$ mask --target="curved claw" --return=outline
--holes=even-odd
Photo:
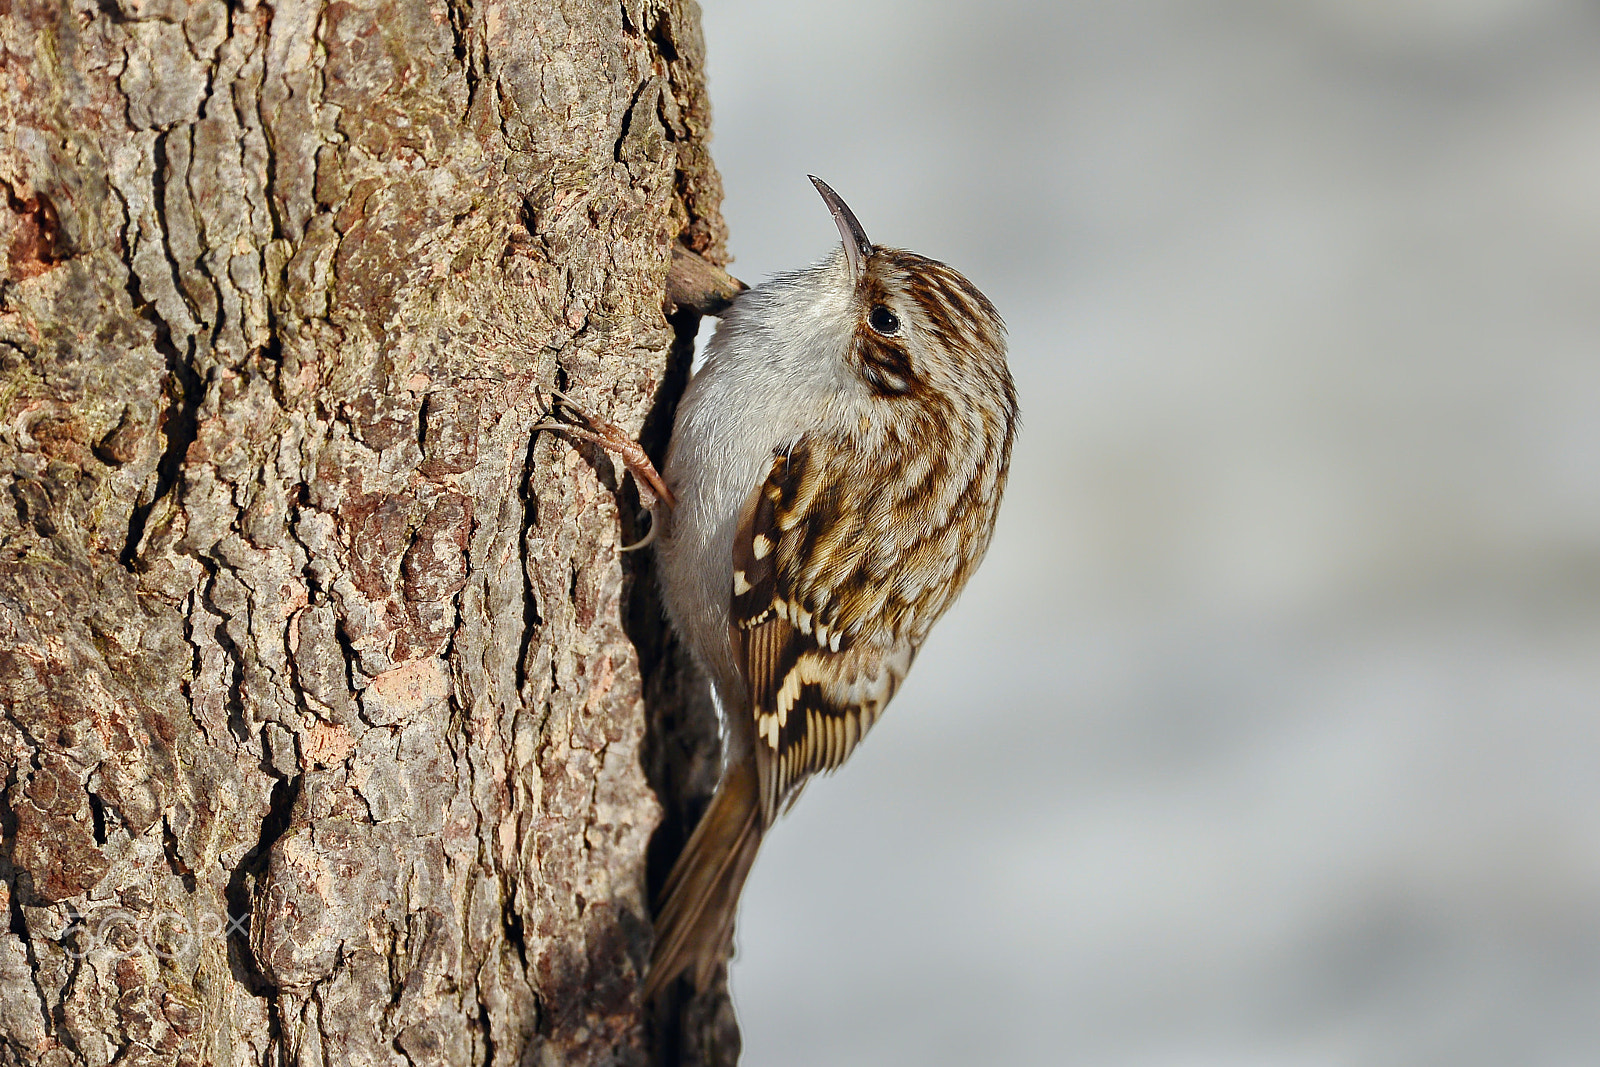
[[[654,509],[648,509],[651,519],[649,531],[638,542],[620,547],[621,552],[633,552],[647,547],[655,542],[659,529],[659,520]]]
[[[675,499],[642,447],[617,426],[590,414],[562,391],[551,388],[550,392],[556,403],[552,405],[551,414],[558,404],[583,425],[574,425],[552,418],[547,418],[534,425],[533,431],[554,430],[595,444],[620,456],[626,468],[634,477],[641,503],[651,513],[651,527],[645,537],[634,544],[622,547],[622,551],[635,551],[654,543],[659,526],[657,510],[662,506],[675,507]]]

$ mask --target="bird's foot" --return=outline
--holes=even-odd
[[[649,533],[635,544],[624,546],[622,551],[633,551],[651,544],[656,537],[660,521],[660,508],[664,505],[669,509],[675,506],[676,500],[642,446],[617,425],[593,415],[562,391],[550,389],[553,400],[550,415],[562,414],[573,421],[550,417],[534,426],[534,430],[552,430],[593,443],[619,456],[629,472],[633,474],[642,506],[651,513],[651,527]]]

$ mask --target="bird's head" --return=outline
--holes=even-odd
[[[839,285],[848,289],[853,328],[846,361],[874,393],[889,398],[946,394],[953,389],[971,388],[974,375],[997,384],[1005,374],[1005,325],[991,302],[959,272],[940,262],[908,251],[872,244],[851,208],[823,180],[810,176],[838,225],[844,253],[830,265]]]

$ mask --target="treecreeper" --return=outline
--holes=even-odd
[[[620,453],[653,516],[651,531],[663,598],[674,628],[709,677],[723,723],[723,769],[717,791],[662,888],[645,996],[652,997],[685,972],[703,989],[729,952],[739,895],[764,835],[813,775],[837,769],[881,716],[936,620],[949,608],[987,550],[1007,476],[1018,416],[1003,323],[992,303],[958,271],[928,257],[871,243],[852,211],[826,183],[812,177],[842,236],[842,248],[820,264],[778,276],[741,294],[725,286],[711,295],[724,314],[678,408],[663,476],[624,432],[560,398],[573,423],[547,423]]]

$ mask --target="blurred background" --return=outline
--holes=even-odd
[[[733,981],[749,1065],[1592,1065],[1600,1061],[1600,6],[1568,0],[1130,0],[1114,3],[703,0],[716,133],[737,275],[750,282],[825,256],[838,233],[804,175],[823,175],[853,207],[873,239],[950,261],[987,292],[1007,318],[1025,422],[989,561],[933,637],[889,714],[839,775],[817,782],[767,841],[745,895]]]

